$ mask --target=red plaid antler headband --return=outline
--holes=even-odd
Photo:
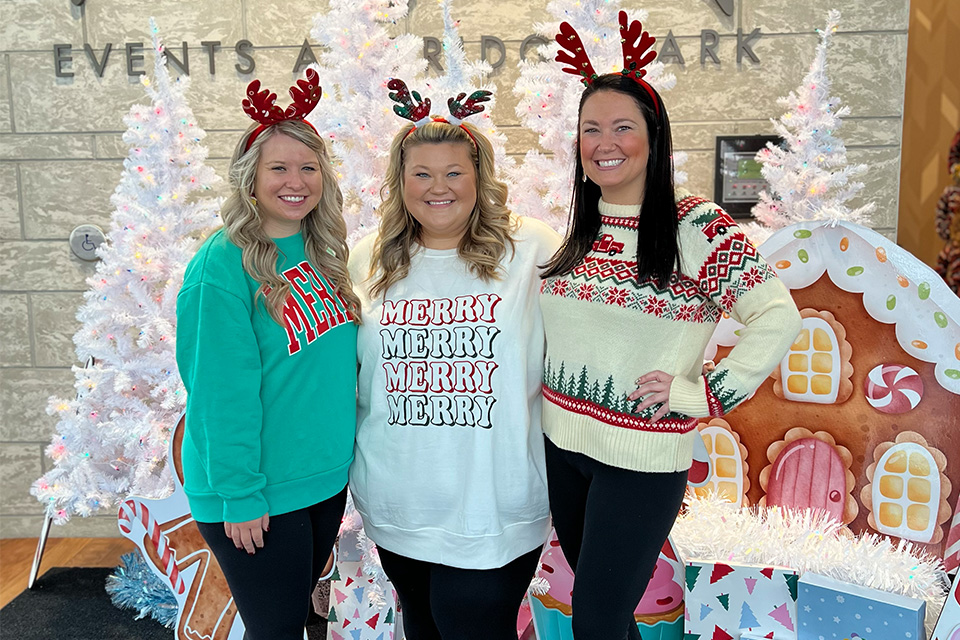
[[[447,103],[450,114],[449,118],[430,115],[431,103],[429,98],[422,99],[417,91],[410,92],[404,81],[393,77],[388,83],[388,88],[392,91],[389,95],[390,99],[397,103],[394,107],[394,112],[401,117],[414,123],[414,127],[407,132],[407,136],[415,129],[431,122],[441,122],[461,127],[470,137],[476,146],[476,140],[471,132],[463,126],[463,120],[471,115],[484,111],[484,106],[480,103],[487,102],[492,94],[489,90],[475,90],[468,98],[465,93],[461,93],[455,98],[448,98]]]
[[[260,91],[260,80],[253,80],[247,87],[247,97],[242,102],[243,111],[260,125],[253,132],[247,140],[245,151],[249,149],[257,137],[270,126],[279,122],[289,120],[301,120],[316,130],[305,118],[318,104],[322,93],[317,72],[309,68],[306,73],[306,80],[298,80],[296,84],[288,89],[293,101],[284,111],[274,104],[277,98],[276,94],[266,89]]]
[[[653,101],[657,114],[659,114],[659,101],[653,88],[643,79],[646,74],[646,68],[657,56],[652,47],[656,39],[643,29],[642,24],[636,20],[629,23],[626,12],[620,11],[618,16],[620,27],[621,44],[623,56],[623,67],[621,74],[634,80],[647,91]],[[556,55],[556,61],[564,65],[563,71],[581,77],[581,82],[588,87],[599,77],[592,65],[584,49],[582,41],[573,27],[568,22],[562,22],[555,41],[563,48]]]

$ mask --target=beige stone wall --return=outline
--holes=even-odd
[[[42,520],[40,506],[26,489],[50,462],[42,455],[56,424],[44,411],[49,394],[72,395],[74,313],[93,267],[72,257],[65,239],[80,223],[109,224],[110,202],[127,151],[121,141],[122,115],[143,96],[139,83],[126,77],[123,42],[148,42],[147,11],[155,16],[170,49],[179,55],[181,40],[190,43],[191,103],[201,126],[207,130],[212,165],[223,175],[232,145],[247,121],[237,105],[249,77],[235,73],[233,44],[244,37],[255,43],[258,76],[270,87],[288,87],[301,41],[309,34],[313,15],[327,3],[275,0],[94,0],[77,9],[69,0],[0,0],[0,245],[0,537],[36,536]],[[769,118],[781,114],[775,100],[798,84],[817,44],[814,28],[822,25],[828,8],[843,4],[844,17],[830,57],[835,93],[854,112],[842,130],[851,162],[871,163],[865,195],[879,203],[873,226],[892,237],[896,228],[908,10],[906,0],[737,0],[734,17],[723,16],[713,0],[649,0],[642,5],[651,13],[646,27],[660,38],[672,28],[687,64],[667,66],[679,80],[665,98],[673,122],[675,147],[689,153],[690,188],[712,197],[715,135],[770,132]],[[461,1],[456,9],[468,56],[478,58],[481,35],[499,36],[506,44],[506,63],[491,76],[500,89],[495,119],[510,139],[510,151],[519,156],[535,144],[536,136],[520,127],[513,110],[512,86],[522,40],[544,16],[545,0]],[[395,29],[425,36],[443,36],[440,13],[436,2],[417,0],[408,18]],[[116,535],[115,519],[109,514],[84,520],[76,518],[53,535]],[[737,27],[748,33],[758,26],[764,34],[754,48],[761,64],[735,64]],[[720,33],[720,65],[699,65],[700,30],[712,29]],[[73,78],[55,78],[53,44],[73,44]],[[115,46],[102,78],[96,76],[82,49],[88,42],[100,56],[107,41]],[[202,40],[223,42],[215,57],[218,72],[211,76]]]

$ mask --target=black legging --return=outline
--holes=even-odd
[[[400,603],[405,640],[517,640],[516,624],[520,605],[536,569],[541,551],[539,547],[521,556],[500,568],[487,570],[462,569],[413,559],[393,553],[380,547],[379,551],[382,567],[396,589]]]
[[[575,640],[641,640],[633,614],[653,573],[661,549],[672,527],[681,506],[687,479],[687,472],[657,473],[636,472],[607,465],[585,455],[560,449],[545,437],[546,462],[551,511],[560,546],[575,574],[572,596],[572,626]]]
[[[237,549],[224,532],[223,523],[197,523],[201,534],[220,564],[246,629],[244,640],[302,640],[306,621],[310,610],[310,596],[328,559],[338,532],[345,506],[347,491],[345,487],[339,494],[312,506],[285,514],[270,517],[269,531],[264,532],[264,546],[251,555],[242,549]]]

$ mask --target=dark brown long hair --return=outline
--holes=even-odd
[[[677,212],[674,193],[671,131],[666,109],[658,94],[651,95],[635,81],[620,74],[606,74],[599,77],[584,90],[579,105],[577,147],[573,192],[567,234],[559,250],[543,267],[543,278],[570,273],[590,250],[601,226],[598,204],[601,197],[601,188],[588,178],[584,181],[585,174],[580,154],[579,122],[585,102],[590,97],[602,92],[619,92],[629,96],[635,100],[644,118],[648,130],[649,150],[643,200],[640,210],[637,249],[638,280],[654,279],[660,287],[665,287],[672,273],[679,267],[680,255]]]

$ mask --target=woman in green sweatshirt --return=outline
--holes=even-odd
[[[355,429],[356,344],[359,303],[349,279],[341,194],[322,139],[304,118],[312,91],[320,98],[315,74],[309,74],[302,99],[295,93],[293,117],[276,121],[257,101],[257,87],[249,87],[245,110],[260,123],[243,134],[234,154],[230,171],[232,192],[222,208],[224,227],[213,233],[189,264],[178,299],[177,362],[188,393],[185,434],[182,452],[185,488],[194,517],[223,570],[250,640],[302,640],[311,592],[331,551],[344,509],[348,469],[352,461]]]

